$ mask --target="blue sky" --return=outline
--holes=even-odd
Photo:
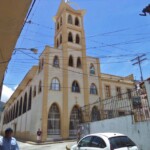
[[[144,79],[150,77],[150,14],[145,17],[139,16],[139,13],[141,13],[142,9],[150,3],[148,0],[83,0],[73,0],[71,1],[79,5],[71,4],[76,9],[86,9],[86,14],[84,20],[84,24],[86,40],[87,54],[88,56],[92,56],[99,57],[101,61],[101,72],[111,74],[122,76],[126,76],[130,74],[134,74],[135,79],[140,79],[140,75],[138,66],[133,66],[130,60],[141,54],[146,53],[147,60],[142,63],[142,67]],[[59,6],[61,0],[37,0],[30,15],[28,20],[31,20],[31,24],[26,23],[24,28],[20,36],[16,45],[17,48],[38,48],[38,55],[33,54],[29,51],[16,51],[13,55],[8,67],[7,71],[5,75],[4,85],[12,91],[11,94],[15,88],[21,81],[25,75],[33,65],[37,65],[38,64],[37,60],[29,56],[38,57],[46,45],[53,46],[54,38],[54,23],[52,19],[55,15]]]

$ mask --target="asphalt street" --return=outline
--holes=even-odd
[[[18,142],[18,143],[20,150],[66,150],[66,145],[72,145],[76,142],[66,142],[53,144],[39,145],[34,145],[26,143]]]

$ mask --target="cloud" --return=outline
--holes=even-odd
[[[7,101],[13,93],[15,91],[5,85],[3,85],[2,93],[1,100],[1,101],[6,102],[7,102]]]

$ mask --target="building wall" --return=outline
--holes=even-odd
[[[124,77],[115,77],[115,79],[112,79],[109,77],[106,78],[102,78],[102,84],[103,98],[103,99],[107,98],[105,96],[105,86],[108,85],[110,86],[111,92],[110,91],[111,95],[111,96],[115,96],[117,95],[116,92],[116,87],[120,87],[121,89],[121,93],[127,93],[127,89],[132,89],[130,90],[134,89],[134,82],[131,80],[122,80],[122,81],[119,79]]]
[[[113,132],[122,133],[128,136],[139,146],[139,150],[149,150],[150,148],[149,142],[150,136],[150,121],[149,121],[134,123],[133,122],[132,116],[127,116],[123,117],[116,118],[100,121],[98,121],[90,123],[90,133],[107,132]],[[86,126],[86,125],[87,124],[83,125]]]

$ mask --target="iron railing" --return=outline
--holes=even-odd
[[[129,115],[133,115],[133,118],[134,122],[144,121],[146,120],[150,120],[150,109],[147,97],[146,91],[145,89],[141,89],[139,90],[133,90],[129,92],[129,91],[126,93],[122,93],[121,96],[119,95],[109,98],[103,100],[99,99],[93,103],[88,105],[86,105],[80,108],[79,113],[80,123],[90,122],[95,121],[114,118]]]

